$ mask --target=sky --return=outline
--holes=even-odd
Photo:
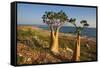
[[[35,4],[28,4],[24,3],[26,4],[22,3],[18,3],[17,6],[17,24],[24,24],[35,25],[33,24],[41,25],[45,25],[42,20],[42,17],[45,12],[45,11],[49,11],[60,12],[58,11],[62,10],[67,14],[68,18],[76,18],[76,22],[77,26],[81,26],[79,22],[82,20],[87,20],[87,22],[90,26],[88,27],[92,27],[95,28],[96,26],[96,8],[90,7],[81,7],[71,6],[67,6],[53,5],[45,5],[41,4],[43,5]],[[67,23],[65,24],[63,25],[65,26],[74,26],[71,24]]]

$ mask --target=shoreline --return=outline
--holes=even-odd
[[[31,29],[35,29],[44,31],[47,32],[51,32],[49,30],[43,29],[37,26],[31,25],[18,25],[18,28],[23,28],[23,27]],[[59,36],[74,37],[76,37],[76,35],[71,33],[67,33],[59,32]],[[89,41],[96,42],[96,38],[93,37],[89,37],[85,35],[80,37],[82,38],[80,39],[87,39]]]

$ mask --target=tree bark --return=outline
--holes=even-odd
[[[50,34],[50,46],[51,44],[50,49],[51,47],[53,42],[54,36],[54,30],[52,25],[50,26],[49,27],[51,31]]]
[[[72,59],[74,61],[80,61],[80,34],[78,32],[77,37],[77,43],[75,47],[74,53]]]
[[[58,37],[59,29],[57,29],[55,33],[52,34],[54,35],[52,41],[53,39],[51,47],[51,51],[54,53],[58,53],[59,51],[59,46]]]

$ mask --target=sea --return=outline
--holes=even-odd
[[[96,28],[84,28],[81,32],[81,36],[92,37],[92,38],[96,38],[96,32],[97,34]],[[67,26],[62,26],[60,30],[59,31],[59,32],[64,33],[70,33],[75,34],[75,27]],[[36,25],[36,26],[45,30],[49,30],[48,26],[44,25]]]
[[[92,38],[96,39],[97,31],[97,29],[96,28],[92,28],[88,27],[90,28],[84,28],[81,32],[81,36],[89,37]],[[68,33],[75,34],[75,27],[69,26],[62,26],[59,31],[59,32],[67,34]],[[37,24],[33,25],[25,24],[31,26],[35,26],[42,29],[47,30],[49,30],[50,32],[50,30],[47,25],[35,25]],[[24,25],[22,24],[17,24],[20,25]]]

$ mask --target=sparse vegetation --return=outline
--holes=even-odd
[[[71,35],[72,36],[68,36],[65,34],[59,33],[59,39],[58,37],[59,43],[59,54],[56,55],[51,52],[50,45],[49,46],[50,42],[50,32],[39,28],[37,27],[34,28],[33,26],[18,26],[17,34],[18,32],[17,41],[17,60],[18,58],[17,62],[19,65],[24,64],[36,64],[51,63],[66,62],[70,62],[72,58],[73,52],[74,47],[76,42],[75,41],[75,36]],[[80,61],[87,61],[96,60],[96,43],[92,41],[92,42],[86,38],[81,38],[81,50]],[[87,43],[89,47],[86,46]]]

